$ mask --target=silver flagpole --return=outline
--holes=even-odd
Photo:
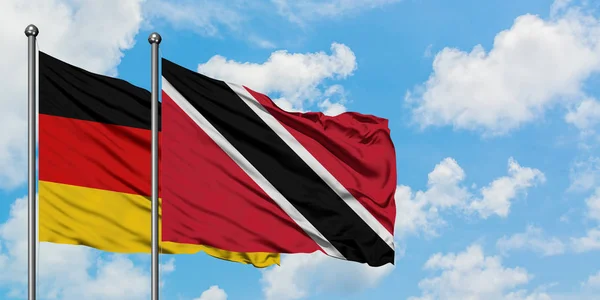
[[[32,24],[25,28],[25,34],[28,39],[28,300],[36,300],[36,267],[37,263],[36,258],[37,237],[36,206],[36,129],[36,118],[37,114],[36,107],[36,91],[37,87],[36,82],[36,38],[39,32],[38,28]]]
[[[159,228],[158,197],[158,92],[158,73],[159,45],[162,39],[158,33],[151,33],[148,40],[151,45],[151,130],[152,134],[151,143],[151,153],[152,157],[151,162],[152,166],[151,195],[152,229],[151,246],[151,282],[151,300],[159,300]]]

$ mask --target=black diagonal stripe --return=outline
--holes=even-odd
[[[43,52],[39,52],[39,113],[61,117],[146,129],[151,129],[151,93],[126,81],[90,72],[57,59]],[[159,131],[160,127],[160,102],[159,104]]]
[[[316,174],[291,148],[222,81],[215,80],[184,68],[163,58],[162,63],[162,76],[205,117],[261,174],[345,257],[349,260],[361,262],[374,266],[380,266],[394,261],[394,251]]]

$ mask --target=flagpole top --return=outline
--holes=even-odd
[[[28,37],[32,36],[37,37],[38,33],[39,35],[39,31],[38,29],[35,25],[31,24],[27,26],[24,32],[26,33],[24,34]]]
[[[162,40],[162,39],[159,33],[154,32],[152,33],[151,33],[148,39],[149,43],[152,44],[160,44]]]

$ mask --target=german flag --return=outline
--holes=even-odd
[[[70,65],[40,51],[39,59],[39,241],[64,244],[83,245],[110,252],[125,253],[149,253],[151,249],[151,147],[150,93],[125,81],[92,73]],[[246,253],[226,251],[206,246],[160,241],[161,254],[190,254],[203,251],[216,258],[263,267],[279,263],[279,254],[263,252]]]

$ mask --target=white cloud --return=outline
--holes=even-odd
[[[274,42],[258,36],[254,34],[247,34],[246,36],[251,43],[259,47],[259,48],[268,49],[272,49],[277,47],[277,46]]]
[[[95,299],[131,300],[138,299],[148,299],[150,290],[150,277],[146,269],[138,267],[126,255],[111,255],[107,257],[100,256],[99,252],[83,246],[64,245],[47,243],[39,243],[39,252],[38,289],[41,299],[60,299],[64,300]],[[24,296],[27,280],[27,198],[16,199],[11,207],[9,219],[4,223],[0,224],[0,270],[0,285],[9,288],[14,296]],[[174,262],[171,260],[161,267],[165,275],[174,269]]]
[[[575,238],[571,238],[571,244],[574,251],[578,253],[592,251],[596,250],[600,250],[600,229],[594,228],[588,230],[586,236]]]
[[[594,127],[600,123],[600,102],[594,99],[587,99],[578,104],[578,105],[575,109],[571,111],[565,116],[565,120],[569,123],[573,124],[577,127],[582,130],[588,130]]]
[[[322,112],[326,115],[333,116],[346,112],[346,108],[343,104],[346,102],[345,93],[343,86],[339,85],[333,85],[328,88],[327,89],[324,94],[325,98],[321,103],[318,103],[318,106]],[[333,98],[339,98],[337,101]]]
[[[590,275],[586,281],[582,283],[582,285],[584,288],[596,290],[600,291],[600,271],[593,275]]]
[[[0,139],[0,188],[11,188],[24,183],[26,172],[26,156],[27,96],[26,91],[27,41],[23,31],[28,24],[33,23],[39,27],[40,31],[38,38],[40,50],[94,72],[114,75],[125,50],[132,47],[142,20],[141,0],[72,1],[68,0],[34,0],[25,2],[18,0],[2,0],[0,4],[0,40],[11,47],[0,47],[0,71],[0,89],[4,95],[0,98],[0,128],[4,128]],[[110,16],[109,23],[106,16]]]
[[[330,116],[335,116],[348,111],[345,105],[346,101],[345,94],[343,86],[339,85],[333,85],[325,91],[323,100],[317,104],[317,108],[324,114]],[[273,100],[276,105],[280,108],[286,111],[291,112],[306,112],[306,110],[299,108],[287,99],[283,97]]]
[[[175,260],[174,258],[170,258],[167,262],[160,264],[160,270],[161,275],[171,273],[175,271]]]
[[[543,173],[536,169],[521,166],[511,157],[508,163],[508,175],[495,180],[487,186],[481,189],[482,197],[470,203],[469,209],[478,212],[482,218],[486,218],[493,214],[498,215],[505,218],[509,213],[511,204],[510,200],[514,199],[517,193],[526,193],[527,189],[539,183],[545,183],[545,177]]]
[[[587,208],[587,215],[589,218],[599,222],[600,224],[600,187],[596,188],[595,193],[589,196],[585,201]]]
[[[584,192],[592,189],[599,185],[600,185],[600,157],[590,157],[586,160],[576,161],[571,168],[570,173],[571,184],[568,191],[575,191]]]
[[[527,189],[544,180],[544,176],[542,172],[536,169],[521,166],[511,157],[508,161],[508,175],[498,178],[479,190],[480,197],[472,193],[463,182],[466,176],[464,171],[453,158],[446,158],[436,166],[428,176],[427,190],[413,193],[409,186],[399,186],[396,191],[397,214],[396,223],[396,234],[400,236],[420,232],[433,236],[437,235],[437,229],[445,225],[445,221],[440,217],[440,212],[452,209],[465,213],[478,213],[481,218],[486,218],[493,214],[505,218],[509,213],[511,204],[520,192],[524,194]]]
[[[338,102],[339,103],[333,103],[328,99],[326,99],[318,105],[321,110],[325,115],[334,116],[346,112],[346,107],[342,104]]]
[[[211,286],[210,288],[203,292],[199,298],[193,299],[196,300],[227,300],[227,295],[225,291],[217,286]]]
[[[350,48],[343,44],[332,43],[330,56],[324,52],[308,53],[291,53],[282,50],[273,52],[265,63],[241,63],[233,60],[229,60],[219,55],[214,56],[206,62],[198,66],[198,72],[219,79],[247,86],[257,91],[271,95],[279,96],[279,99],[274,97],[274,101],[281,107],[291,110],[302,110],[316,102],[328,109],[332,108],[333,114],[343,110],[343,89],[340,85],[324,86],[323,81],[328,80],[336,80],[343,79],[351,75],[356,68],[356,57]],[[338,101],[331,100],[336,96],[341,96],[342,100]],[[325,92],[321,88],[326,88]]]
[[[466,188],[459,185],[465,178],[465,172],[453,158],[447,158],[438,164],[437,164],[432,172],[428,174],[428,189],[425,194],[429,200],[428,202],[437,207],[444,208],[462,204],[469,196],[469,194]]]
[[[501,257],[495,256],[485,256],[480,245],[475,244],[470,246],[464,251],[457,254],[453,253],[444,254],[438,253],[431,256],[424,266],[426,270],[438,272],[437,276],[423,279],[419,283],[419,287],[422,291],[421,297],[413,297],[408,299],[415,300],[444,299],[448,300],[479,299],[493,300],[500,299],[550,299],[547,295],[540,293],[528,294],[522,290],[513,290],[518,287],[526,284],[532,279],[532,275],[520,267],[509,268],[502,265]]]
[[[431,206],[426,197],[413,197],[413,195],[410,187],[402,185],[396,187],[395,197],[397,214],[395,226],[395,235],[398,237],[403,237],[406,235],[422,231],[429,236],[433,236],[437,235],[437,229],[446,223],[439,216],[437,208]]]
[[[552,256],[561,254],[565,252],[566,247],[562,241],[555,237],[546,237],[540,228],[532,226],[528,226],[525,232],[512,235],[511,237],[504,236],[497,241],[496,246],[501,252],[505,252],[513,250],[526,249],[536,252],[544,256]]]
[[[413,194],[410,187],[402,185],[397,187],[395,197],[397,210],[395,234],[401,237],[413,233],[421,231],[428,235],[433,236],[437,234],[437,229],[446,223],[439,215],[440,211],[454,207],[462,207],[470,196],[468,189],[460,184],[465,179],[465,174],[463,170],[453,158],[444,158],[428,175],[427,191],[418,191]]]
[[[342,294],[351,293],[374,287],[386,276],[393,271],[394,266],[389,264],[381,267],[371,267],[367,265],[331,258],[319,252],[309,254],[298,254],[283,256],[281,262],[281,266],[270,268],[264,271],[262,276],[263,290],[266,300],[287,300],[304,299],[313,293],[328,292]]]
[[[583,84],[594,73],[600,71],[600,24],[599,20],[579,9],[565,6],[567,2],[560,1],[555,4],[553,18],[546,20],[530,14],[517,17],[512,27],[497,34],[491,50],[487,53],[481,45],[476,45],[470,53],[454,48],[445,48],[436,55],[433,64],[433,72],[425,83],[406,95],[406,99],[413,107],[413,120],[422,127],[450,125],[457,129],[481,131],[484,135],[501,135],[542,117],[547,110],[557,105],[565,107],[582,101],[587,98],[582,89]],[[581,125],[593,114],[573,113],[568,119]],[[593,105],[588,102],[579,105]]]
[[[286,0],[271,0],[277,8],[279,13],[289,18],[289,20],[302,26],[307,21],[313,20],[326,17],[338,17],[345,14],[377,8],[389,4],[400,2],[400,0],[324,0],[306,0],[302,1]]]

